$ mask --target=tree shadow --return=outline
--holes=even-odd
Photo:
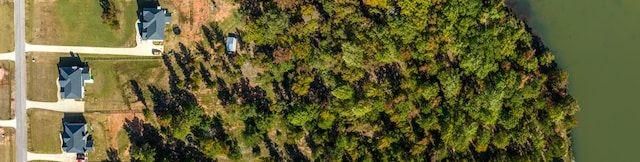
[[[162,55],[163,62],[165,66],[169,72],[169,83],[171,91],[178,91],[177,84],[179,84],[180,80],[176,73],[175,69],[172,64],[171,62],[172,62],[168,55]],[[175,52],[172,50],[167,54],[171,55],[175,55]]]
[[[198,53],[202,55],[204,59],[204,61],[210,61],[212,57],[211,53],[206,50],[203,46],[201,42],[197,42],[199,43],[196,43],[196,48],[198,52]]]
[[[146,86],[152,94],[152,100],[154,104],[153,107],[155,113],[157,114],[161,114],[165,112],[175,112],[175,108],[179,105],[176,102],[168,92],[151,85]]]
[[[118,150],[115,149],[111,147],[106,151],[107,153],[107,158],[106,160],[102,160],[102,162],[120,162],[122,161],[119,156],[118,154]]]
[[[130,83],[132,87],[133,92],[134,92],[137,97],[138,101],[140,101],[145,107],[146,109],[147,105],[146,100],[143,93],[142,89],[139,86],[138,82],[134,80],[130,80]]]
[[[227,103],[233,103],[235,102],[234,97],[231,92],[229,88],[227,88],[225,81],[221,78],[220,77],[216,77],[218,94],[217,93],[217,98],[221,101],[221,105],[227,105]]]
[[[204,64],[205,63],[200,62],[200,73],[201,73],[207,87],[213,87],[214,83],[215,84],[213,80],[211,78],[212,76],[210,72],[206,67]]]
[[[285,144],[285,146],[284,146],[288,154],[292,161],[302,161],[309,162],[310,160],[305,156],[300,151],[296,145],[292,144]]]
[[[273,143],[273,141],[266,135],[268,134],[264,134],[264,141],[267,148],[269,152],[269,155],[274,158],[275,161],[284,161],[284,160],[280,154],[277,150],[276,148],[278,147],[277,144]]]
[[[262,8],[262,1],[258,0],[238,0],[236,4],[240,4],[240,8],[239,11],[243,13],[245,15],[249,16],[249,18],[256,18],[262,15],[264,12]]]
[[[130,141],[132,145],[141,146],[147,144],[154,148],[156,152],[156,155],[155,159],[161,159],[171,161],[213,161],[213,159],[208,158],[197,148],[187,144],[180,140],[171,137],[165,138],[161,135],[157,128],[148,123],[146,123],[142,120],[136,117],[132,120],[126,119],[123,128],[128,132]],[[136,161],[132,156],[131,161]]]

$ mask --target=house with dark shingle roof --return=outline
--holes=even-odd
[[[93,83],[93,79],[91,77],[90,73],[90,69],[85,63],[85,66],[75,66],[59,67],[59,77],[58,81],[60,90],[60,96],[64,99],[80,99],[84,98],[84,89],[85,83]]]
[[[94,145],[90,135],[89,134],[86,123],[75,123],[63,122],[64,129],[61,133],[62,143],[62,150],[67,153],[84,153],[89,152],[94,150]]]
[[[165,25],[171,23],[171,15],[166,8],[165,10],[159,6],[156,8],[144,8],[138,12],[139,21],[138,26],[140,34],[142,40],[163,41],[164,39]]]

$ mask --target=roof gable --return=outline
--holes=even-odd
[[[165,25],[171,21],[171,15],[166,9],[156,8],[144,8],[139,14],[139,18],[141,23],[140,28],[140,33],[143,40],[164,40],[164,35]]]
[[[83,98],[83,94],[84,80],[90,80],[89,71],[89,67],[81,67],[73,66],[71,67],[59,67],[59,78],[58,80],[60,88],[61,97],[67,99],[78,99]]]
[[[73,123],[63,122],[64,129],[61,134],[63,141],[62,148],[65,152],[72,153],[84,153],[93,150],[93,141],[89,139],[88,131],[87,130],[86,123]]]

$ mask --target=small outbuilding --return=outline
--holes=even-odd
[[[236,52],[237,44],[237,39],[233,36],[229,36],[227,39],[226,47],[226,51],[229,52]]]

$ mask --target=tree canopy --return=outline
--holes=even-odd
[[[309,1],[269,0],[265,1],[237,0],[246,25],[236,33],[243,44],[238,53],[217,53],[211,63],[215,74],[204,76],[209,88],[215,90],[223,109],[214,111],[202,111],[200,106],[182,103],[178,112],[159,115],[170,127],[173,138],[184,139],[186,135],[193,134],[199,142],[199,147],[205,156],[214,159],[221,155],[236,159],[246,155],[239,149],[268,150],[269,156],[255,155],[274,160],[359,161],[428,161],[466,159],[472,161],[546,161],[571,159],[570,129],[577,125],[574,114],[580,109],[572,96],[566,93],[568,74],[557,67],[552,56],[527,29],[526,25],[512,14],[503,0],[373,0]],[[246,76],[246,66],[262,70],[256,77]],[[229,118],[220,118],[222,113]]]

